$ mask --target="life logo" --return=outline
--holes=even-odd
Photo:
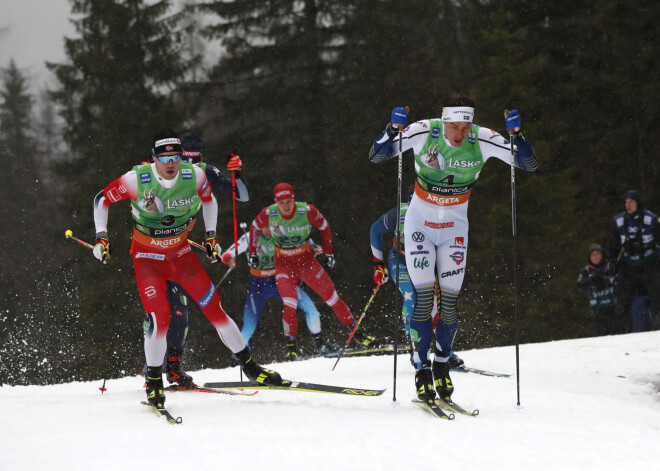
[[[464,260],[464,252],[458,251],[457,251],[450,255],[450,258],[458,265],[460,265]]]

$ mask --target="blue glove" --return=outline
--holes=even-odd
[[[506,125],[508,130],[517,132],[520,131],[521,125],[521,118],[517,110],[512,110],[506,115],[505,119]]]
[[[406,109],[401,107],[397,107],[392,111],[391,116],[391,125],[398,125],[401,127],[405,127],[407,120],[407,113],[408,113]]]

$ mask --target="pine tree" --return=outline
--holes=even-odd
[[[111,212],[109,228],[113,257],[107,266],[101,266],[87,249],[64,240],[63,231],[70,227],[78,237],[94,243],[93,198],[106,185],[149,157],[153,133],[164,128],[179,128],[186,119],[179,102],[178,91],[187,71],[187,62],[182,59],[183,35],[178,26],[181,15],[171,15],[171,1],[148,2],[144,0],[72,0],[72,11],[78,37],[65,39],[67,63],[47,64],[59,80],[59,87],[51,92],[65,122],[64,137],[71,151],[67,160],[53,162],[61,191],[57,194],[68,214],[64,227],[50,228],[65,247],[59,269],[51,274],[50,285],[43,290],[49,294],[48,310],[58,318],[62,329],[59,336],[52,334],[43,342],[49,361],[40,368],[49,371],[57,363],[47,381],[110,377],[129,370],[137,372],[143,355],[141,346],[143,309],[136,289],[129,253],[131,222],[127,210]]]

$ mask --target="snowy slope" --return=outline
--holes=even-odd
[[[392,357],[343,358],[333,373],[334,360],[320,359],[273,365],[284,377],[312,382],[372,388],[389,388],[381,397],[355,397],[301,392],[263,391],[252,397],[170,392],[166,404],[172,413],[183,418],[183,425],[169,425],[138,402],[143,399],[142,378],[137,376],[108,381],[105,395],[99,392],[100,381],[49,386],[1,387],[0,470],[75,470],[186,469],[191,465],[227,470],[399,470],[422,469],[472,470],[562,469],[627,470],[658,469],[660,461],[660,332],[521,345],[521,407],[516,406],[516,380],[454,373],[455,401],[481,410],[479,417],[458,416],[451,422],[434,418],[409,402],[414,394],[413,371],[403,354],[398,362],[397,401],[392,400]],[[502,372],[515,373],[514,347],[458,352],[470,366]],[[195,371],[196,382],[238,380],[237,369]]]

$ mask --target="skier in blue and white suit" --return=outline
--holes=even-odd
[[[403,130],[400,141],[399,128],[405,126],[408,112],[402,108],[396,108],[385,131],[378,136],[370,150],[369,157],[372,162],[380,163],[397,155],[401,144],[402,151],[413,149],[416,175],[415,192],[408,209],[404,223],[406,262],[417,300],[411,320],[410,330],[417,370],[415,381],[418,397],[423,400],[434,400],[437,390],[442,399],[449,399],[454,389],[449,373],[448,361],[457,328],[457,304],[465,273],[468,238],[467,208],[472,187],[488,158],[494,157],[511,165],[511,144],[496,131],[473,124],[474,101],[464,94],[453,93],[444,99],[441,118],[418,121]],[[527,171],[535,171],[538,164],[531,145],[519,131],[521,123],[520,115],[514,110],[506,116],[507,129],[514,133],[515,152],[513,165]],[[435,354],[432,366],[428,353],[432,339],[432,322],[431,315],[436,277],[439,282],[441,299],[439,319],[435,332]]]

